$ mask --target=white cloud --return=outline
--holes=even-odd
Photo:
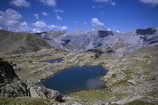
[[[13,31],[29,31],[29,27],[27,23],[28,22],[22,21],[22,17],[23,18],[21,14],[16,11],[12,9],[8,9],[4,11],[0,11],[0,23],[1,27],[4,27],[2,28],[7,29]]]
[[[32,32],[42,32],[54,30],[66,30],[69,28],[67,26],[63,26],[49,25],[47,24],[43,21],[36,21],[36,22],[32,24]]]
[[[23,16],[16,11],[12,9],[8,9],[5,11],[0,11],[0,24],[4,26],[13,26],[17,24],[18,24],[22,17]]]
[[[120,33],[120,30],[116,30],[117,33]]]
[[[63,12],[64,14],[64,11],[60,9],[54,9],[54,10],[56,17],[57,20],[62,21],[63,19],[64,18],[60,16]]]
[[[28,31],[26,32],[30,31],[31,31],[31,30],[27,22],[26,21],[19,23],[20,24],[16,27],[15,31],[19,32],[23,32]]]
[[[91,23],[93,26],[104,26],[104,23],[102,22],[97,18],[92,18]]]
[[[141,0],[139,1],[147,4],[152,4],[157,5],[158,4],[158,0]]]
[[[51,27],[44,22],[42,21],[36,21],[36,22],[32,24],[32,28],[33,26],[32,31],[35,32],[40,32],[47,31],[51,29]]]
[[[25,21],[23,21],[23,16],[18,12],[12,9],[8,9],[4,11],[0,11],[0,26],[2,29],[6,29],[11,31],[22,32],[41,32],[55,30],[67,30],[68,28],[67,26],[63,26],[49,25],[43,21],[41,21],[39,20],[31,24],[29,24]]]
[[[50,25],[50,27],[54,29],[55,28],[57,27],[54,25]]]
[[[56,0],[40,0],[40,2],[45,3],[43,4],[50,6],[54,6],[52,7],[56,6]]]
[[[59,9],[55,9],[54,12],[57,13],[64,13],[64,10]]]
[[[34,16],[36,19],[39,19],[39,14],[37,13],[35,13]]]
[[[48,16],[48,13],[46,12],[42,12],[43,17],[44,16]]]
[[[38,21],[40,18],[40,16],[48,16],[48,13],[46,12],[41,12],[43,13],[38,14],[40,13],[35,13],[34,16]]]
[[[117,5],[115,4],[117,3],[112,0],[95,0],[95,2],[102,3],[108,3],[112,5],[113,6]]]
[[[62,21],[63,19],[64,18],[58,15],[56,15],[57,20]]]
[[[30,5],[30,3],[26,0],[13,0],[9,3],[11,4],[18,7],[29,7]]]
[[[60,29],[63,30],[68,30],[68,27],[66,26],[61,26]]]
[[[40,28],[48,27],[47,26],[47,24],[45,22],[41,21],[35,21],[37,22],[33,23],[33,26]]]
[[[116,5],[116,2],[111,2],[111,5],[114,6]]]
[[[68,27],[66,26],[61,26],[51,25],[50,27],[57,30],[68,30]]]
[[[100,2],[104,3],[111,2],[111,0],[95,0],[96,2]]]
[[[111,28],[107,28],[108,31],[112,31],[112,29]]]

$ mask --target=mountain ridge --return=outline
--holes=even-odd
[[[0,30],[0,45],[3,45],[1,46],[0,47],[0,52],[1,52],[0,54],[18,53],[24,53],[28,52],[37,51],[43,48],[50,48],[50,46],[46,41],[41,38],[30,33],[20,32],[13,32],[2,30]]]
[[[54,36],[54,34],[49,32],[48,33],[46,32],[40,36],[42,37],[42,38],[48,41],[51,46],[66,49],[64,50],[75,52],[81,52],[99,48],[100,49],[105,50],[110,47],[110,48],[115,49],[115,51],[120,53],[120,50],[126,50],[122,52],[129,52],[136,49],[153,44],[157,43],[158,41],[158,29],[156,28],[148,28],[144,29],[137,29],[134,31],[128,32],[122,33],[124,32],[116,32],[109,30],[105,29],[89,31],[85,31],[67,32],[63,32],[63,33],[59,31],[59,33]]]

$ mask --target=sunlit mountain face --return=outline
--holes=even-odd
[[[156,28],[148,28],[144,29],[137,29],[133,31],[129,32],[122,32],[110,31],[106,29],[99,29],[88,31],[80,31],[72,32],[56,31],[40,33],[36,33],[35,35],[37,35],[46,40],[50,45],[51,46],[57,48],[62,48],[68,51],[78,52],[89,51],[96,49],[105,52],[114,53],[118,55],[123,54],[134,51],[137,49],[155,44],[157,44],[158,42],[158,29]]]
[[[83,31],[92,30],[106,28],[106,29],[121,32],[127,32],[132,31],[138,28],[158,27],[158,20],[157,22],[158,15],[157,10],[158,12],[158,0],[1,0],[0,9],[0,29],[22,32],[44,32],[58,30],[66,31],[71,32],[79,31],[85,30]]]

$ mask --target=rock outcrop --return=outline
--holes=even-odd
[[[110,35],[113,35],[113,32],[112,31],[100,30],[98,32],[98,36],[102,38],[106,37]]]
[[[62,96],[59,92],[55,90],[49,89],[42,87],[31,87],[30,90],[30,96],[33,98],[37,98],[50,99],[55,99],[55,100],[60,102],[64,101],[62,98]]]
[[[27,86],[24,82],[20,81],[20,80],[14,71],[13,67],[7,62],[2,60],[1,58],[0,63],[0,97],[13,97],[28,96],[29,94],[29,90],[28,92]]]
[[[0,83],[1,85],[7,83],[8,81],[8,83],[12,81],[13,79],[17,79],[18,77],[15,73],[12,67],[8,62],[4,61],[1,59],[0,60]]]
[[[157,30],[153,28],[148,28],[146,29],[137,29],[136,32],[137,34],[144,35],[149,35],[154,34]]]
[[[62,96],[58,91],[49,89],[43,87],[37,86],[33,84],[24,82],[21,80],[19,78],[16,74],[11,64],[10,65],[7,61],[3,61],[1,58],[0,60],[0,97],[24,97],[26,96],[36,98],[50,99],[54,99],[58,101],[62,101]]]

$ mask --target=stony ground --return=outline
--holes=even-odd
[[[157,67],[158,59],[158,45],[157,45],[146,48],[143,48],[125,56],[116,56],[108,54],[104,54],[97,58],[96,59],[95,53],[90,52],[80,53],[69,53],[65,51],[57,49],[44,49],[40,51],[36,52],[18,55],[7,55],[2,57],[18,65],[15,67],[17,73],[22,80],[28,80],[34,83],[38,83],[40,79],[45,79],[57,73],[62,71],[66,68],[77,66],[92,65],[101,65],[107,69],[108,69],[107,75],[102,79],[106,82],[107,88],[100,90],[95,90],[83,91],[71,94],[65,96],[66,103],[61,103],[68,105],[68,103],[88,105],[126,105],[158,105],[158,65]],[[51,64],[47,63],[48,60],[53,59],[57,59],[59,58],[63,58],[65,62]],[[25,104],[28,105],[36,105],[34,104]],[[44,105],[46,104],[41,104]]]

